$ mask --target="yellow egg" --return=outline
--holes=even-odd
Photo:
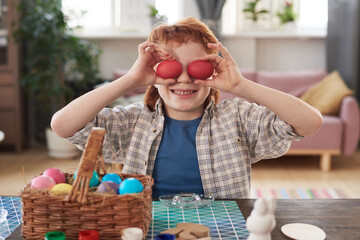
[[[57,184],[53,187],[52,188],[51,187],[50,194],[55,195],[65,194],[69,194],[72,188],[72,185],[64,183],[61,183]]]

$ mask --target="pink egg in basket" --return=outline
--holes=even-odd
[[[56,184],[63,183],[67,182],[66,181],[66,178],[64,173],[59,169],[55,168],[49,168],[43,172],[43,175],[46,176],[50,177],[55,180]]]
[[[50,177],[42,175],[35,177],[31,182],[31,188],[34,189],[42,190],[47,189],[51,189],[54,185],[55,187],[56,183],[55,180]]]

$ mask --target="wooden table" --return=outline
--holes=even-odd
[[[282,239],[290,239],[281,233],[281,226],[290,223],[305,223],[312,224],[319,227],[324,230],[327,236],[326,240],[360,240],[360,199],[310,199],[306,200],[298,199],[286,200],[278,199],[275,214],[276,222],[276,226],[271,235],[273,240]],[[237,203],[246,220],[253,208],[254,200],[237,200]]]
[[[360,240],[360,199],[313,199],[305,200],[295,199],[289,200],[277,199],[277,205],[275,214],[276,220],[276,227],[272,233],[272,240],[285,239],[290,239],[281,233],[281,226],[288,223],[306,223],[315,225],[323,229],[327,236],[327,240]],[[255,199],[243,199],[236,201],[246,220],[253,208]],[[21,239],[21,227],[20,227],[11,235],[6,239],[15,240]]]

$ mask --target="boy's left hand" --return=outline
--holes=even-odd
[[[234,60],[226,48],[219,42],[217,43],[209,43],[207,47],[218,50],[222,55],[222,57],[216,54],[209,55],[199,59],[200,60],[206,61],[210,62],[213,66],[215,70],[216,74],[212,75],[212,79],[202,80],[195,80],[194,83],[196,84],[200,84],[205,86],[214,88],[220,90],[224,92],[232,93],[237,86],[245,79],[240,72]]]

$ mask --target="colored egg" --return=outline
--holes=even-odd
[[[56,195],[65,194],[69,194],[71,192],[72,186],[72,185],[64,183],[61,183],[57,184],[51,188],[50,193],[51,194]]]
[[[121,177],[118,175],[114,173],[109,173],[107,174],[103,177],[101,181],[104,182],[109,181],[113,182],[117,184],[120,184],[122,181]]]
[[[137,179],[133,178],[128,178],[121,182],[119,189],[119,194],[123,194],[138,193],[143,191],[143,186],[141,182]]]
[[[92,188],[90,187],[95,187],[99,185],[99,177],[97,173],[95,172],[97,171],[93,171],[93,174],[91,179],[90,180],[89,187]],[[74,175],[74,180],[76,179],[77,171],[76,171]]]
[[[64,183],[66,182],[66,178],[64,173],[59,169],[55,168],[49,168],[43,172],[43,175],[48,176],[54,179],[57,185],[59,183]]]
[[[34,189],[42,190],[46,189],[50,189],[54,186],[56,185],[56,181],[51,178],[47,176],[42,175],[35,177],[31,182],[31,188]]]
[[[187,70],[188,73],[192,78],[196,79],[200,79],[205,80],[213,75],[214,69],[211,63],[207,62],[208,61],[196,60],[188,65]]]
[[[97,191],[99,193],[103,193],[118,194],[119,192],[119,184],[116,183],[111,181],[104,181],[98,186]]]
[[[182,66],[178,61],[174,60],[165,60],[158,65],[156,71],[158,76],[164,79],[175,78],[179,76],[181,74],[182,70]]]

